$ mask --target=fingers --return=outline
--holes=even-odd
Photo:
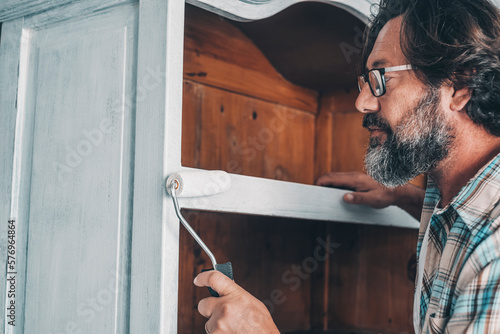
[[[316,185],[323,186],[330,186],[345,187],[351,185],[353,180],[348,174],[352,174],[350,173],[333,172],[324,175],[317,179],[316,184]]]
[[[374,201],[373,194],[363,193],[359,193],[353,192],[355,193],[348,193],[344,195],[344,201],[350,204],[365,205],[372,206],[374,205]]]
[[[344,201],[350,204],[363,205],[369,206],[378,209],[385,208],[391,205],[395,205],[396,198],[392,189],[387,189],[383,188],[367,192],[360,192],[348,193],[344,195]]]
[[[323,186],[332,186],[337,188],[341,188],[353,190],[359,190],[359,188],[365,188],[367,184],[374,182],[369,176],[363,173],[359,172],[333,172],[322,176],[316,181],[316,185]]]
[[[194,280],[194,284],[199,287],[210,287],[217,292],[221,297],[239,291],[241,288],[233,281],[222,273],[215,270],[211,270],[199,274]]]
[[[275,325],[269,312],[265,305],[223,274],[216,271],[208,271],[200,274],[195,278],[194,284],[200,287],[209,286],[220,293],[221,297],[209,297],[200,301],[198,305],[198,310],[201,315],[209,319],[206,324],[205,328],[206,332],[211,334],[234,333],[246,333],[250,334],[273,333],[280,334]]]
[[[205,323],[205,330],[207,334],[214,334],[216,327],[215,321],[214,321],[210,319]]]
[[[207,334],[211,334],[224,333],[228,333],[227,328],[224,327],[226,326],[221,326],[221,324],[217,322],[217,320],[213,318],[210,318],[205,324],[205,330]]]
[[[373,199],[373,194],[363,193],[348,193],[343,196],[344,201],[350,204],[365,205],[375,207],[376,203],[376,199],[374,197]]]
[[[358,172],[333,172],[320,177],[315,184],[323,186],[333,186],[337,188],[347,188],[356,192],[347,193],[342,197],[346,203],[353,204],[370,205],[371,207],[374,203],[373,193],[368,194],[367,192],[374,190],[379,186],[366,174]]]
[[[210,331],[208,326],[208,322],[206,322],[205,325],[205,330],[207,334],[210,334]]]
[[[365,205],[375,208],[384,208],[395,203],[394,190],[382,186],[366,174],[358,172],[332,172],[321,177],[317,180],[316,184],[324,186],[333,186],[337,188],[346,188],[354,191],[344,194],[343,198],[345,202],[350,204]]]
[[[346,193],[343,197],[344,201],[351,204],[357,204],[358,201],[354,193]]]
[[[207,297],[209,298],[202,299],[198,304],[198,311],[200,314],[206,318],[210,318],[217,303],[218,302],[217,297]]]

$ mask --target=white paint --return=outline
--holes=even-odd
[[[26,216],[24,208],[26,189],[21,182],[24,176],[19,169],[14,170],[27,155],[15,150],[15,145],[21,141],[19,135],[20,127],[17,121],[22,117],[16,110],[18,72],[23,19],[2,24],[2,31],[0,49],[0,100],[0,132],[2,136],[2,144],[0,148],[0,216],[4,223],[0,225],[0,255],[3,260],[0,266],[0,303],[2,318],[0,322],[0,333],[22,333],[24,289],[25,254],[27,234],[25,220]],[[6,302],[11,300],[7,295],[8,288],[6,282],[7,262],[7,219],[16,219],[16,269],[18,273],[16,277],[16,327],[7,326]]]
[[[246,214],[309,219],[328,221],[348,222],[419,229],[419,223],[411,215],[396,207],[391,207],[383,209],[373,209],[365,206],[351,205],[344,202],[342,198],[347,191],[336,189],[253,177],[240,175],[230,174],[232,184],[228,191],[214,196],[187,198],[179,198],[180,207],[193,209]],[[194,169],[184,167],[183,171],[189,171]]]
[[[12,57],[19,58],[19,84],[6,72],[9,83],[1,84],[6,91],[15,91],[18,87],[16,126],[11,169],[11,213],[18,222],[18,273],[16,327],[4,327],[8,333],[39,332],[50,333],[107,331],[120,333],[128,331],[129,280],[122,278],[130,273],[131,177],[133,119],[131,106],[123,107],[123,95],[133,95],[135,82],[137,6],[125,5],[101,12],[96,15],[60,20],[62,14],[69,15],[68,8],[47,12],[16,24],[4,24],[2,31],[2,49],[17,41],[21,47],[11,46],[0,54],[2,62],[12,63]],[[82,152],[80,163],[69,168],[60,180],[53,165],[63,162],[67,144]],[[102,128],[102,119],[109,117],[114,122],[111,131],[97,134],[91,128]],[[122,102],[121,108],[107,108],[115,97]],[[13,138],[14,131],[8,130],[5,135]],[[26,28],[33,22],[37,22],[37,28]],[[6,111],[13,107],[5,101]],[[18,29],[16,39],[14,27]],[[28,267],[25,279],[23,274]]]
[[[172,183],[174,183],[175,195],[179,197],[191,197],[210,196],[227,191],[231,185],[231,178],[227,172],[218,170],[216,171],[188,171],[170,174],[166,182],[166,188],[169,194],[172,195]]]
[[[156,89],[149,92],[148,97],[137,103],[134,179],[133,219],[130,318],[130,333],[175,333],[177,328],[178,271],[179,251],[179,223],[174,211],[171,199],[167,197],[164,184],[168,175],[180,168],[180,136],[182,101],[182,81],[184,14],[184,1],[145,0],[140,2],[139,36],[137,74],[138,84],[147,75],[150,68],[159,69],[161,79]]]
[[[58,12],[59,10],[71,8],[75,9],[74,13],[78,12],[81,14],[93,12],[121,3],[130,2],[130,0],[57,0],[25,0],[21,1],[17,0],[2,0],[0,3],[0,21],[8,21],[25,17],[36,15],[38,20],[43,16],[43,21],[47,18],[57,18],[53,14]],[[47,15],[43,14],[48,11]]]
[[[186,2],[230,19],[241,21],[249,21],[263,19],[274,15],[295,4],[305,2],[309,2],[312,0],[263,0],[259,1],[251,0],[224,1],[218,0],[186,0]],[[320,2],[333,5],[341,8],[345,10],[367,24],[370,13],[370,8],[373,3],[378,3],[378,1],[372,0],[319,0],[314,2]]]

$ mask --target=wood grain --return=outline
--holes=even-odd
[[[335,171],[339,172],[344,171],[364,171],[364,166],[363,161],[369,137],[368,131],[362,127],[363,114],[356,111],[354,104],[357,94],[355,91],[339,91],[334,93],[326,94],[321,98],[320,109],[316,123],[317,127],[316,132],[316,178],[329,172]]]
[[[257,97],[263,100],[280,104],[313,113],[317,113],[317,92],[294,85],[287,81],[276,71],[258,48],[237,28],[224,19],[213,15],[209,15],[201,10],[188,6],[186,10],[185,42],[184,57],[184,78],[246,95]]]
[[[295,109],[249,97],[185,80],[184,85],[182,160],[184,166],[208,169],[222,169],[231,173],[312,184],[314,175],[314,115]]]
[[[342,246],[337,250],[336,255],[331,262],[329,288],[329,328],[349,330],[356,329],[366,329],[388,333],[413,332],[411,318],[414,287],[414,282],[407,277],[407,265],[415,251],[416,243],[416,232],[403,229],[339,224],[333,230],[336,239]]]
[[[239,30],[224,20],[188,7],[186,14],[186,25],[183,104],[182,165],[207,169],[222,169],[232,173],[311,184],[314,180],[314,148],[315,114],[317,110],[317,93],[290,84],[280,76],[263,55]],[[309,328],[311,280],[301,280],[297,289],[291,290],[290,283],[283,282],[282,275],[294,265],[298,265],[312,253],[312,237],[320,224],[303,221],[232,214],[219,214],[185,210],[188,220],[212,250],[219,262],[233,261],[235,280],[271,308],[275,321],[282,330]],[[207,290],[194,288],[191,281],[198,272],[210,266],[208,258],[185,230],[181,228],[180,241],[179,308],[178,333],[195,333],[204,331],[205,320],[196,310],[197,301],[209,295]],[[278,304],[271,302],[277,293]]]
[[[238,215],[232,214],[216,214],[204,212],[185,210],[185,216],[197,232],[211,249],[219,263],[232,262],[236,282],[267,305],[279,329],[283,332],[299,329],[306,329],[310,327],[310,292],[316,288],[314,279],[305,269],[312,268],[306,259],[314,257],[314,250],[318,244],[315,239],[320,236],[325,223],[290,219]],[[181,247],[179,291],[179,325],[178,334],[203,333],[206,320],[196,310],[197,301],[209,296],[208,289],[194,287],[192,281],[200,271],[211,267],[210,260],[185,230],[181,227],[180,238]],[[318,267],[325,263],[318,261]],[[313,271],[312,275],[316,275],[317,271]]]

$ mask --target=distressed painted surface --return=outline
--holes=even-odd
[[[1,135],[0,154],[0,255],[0,303],[2,319],[6,319],[6,305],[9,287],[6,286],[8,234],[7,223],[8,219],[15,218],[17,225],[15,241],[19,247],[16,254],[17,260],[25,257],[25,247],[26,229],[24,224],[19,225],[19,217],[16,211],[20,193],[18,181],[20,175],[13,170],[15,154],[14,149],[16,122],[16,104],[17,70],[19,62],[19,54],[22,20],[1,25],[0,48],[0,130]],[[18,289],[16,297],[16,305],[18,318],[22,323],[22,289]],[[21,285],[24,280],[23,271],[23,261],[18,260],[15,267],[19,272],[17,276],[17,287]],[[4,333],[7,321],[0,321],[0,332]]]
[[[306,0],[243,0],[233,1],[211,0],[187,0],[192,4],[220,14],[227,17],[240,20],[253,20],[268,17],[296,3],[302,2]],[[84,6],[95,4],[99,2],[92,0],[53,0],[49,1],[43,0],[4,0],[0,5],[0,20],[8,20],[41,12],[53,8],[74,2],[79,2]],[[329,3],[338,6],[363,19],[370,15],[369,6],[376,1],[372,0],[319,0],[322,2]],[[122,0],[100,0],[101,4],[107,5]]]
[[[93,333],[110,332],[155,333],[176,332],[177,323],[178,233],[179,225],[164,186],[165,177],[180,166],[180,132],[181,122],[183,17],[184,3],[178,1],[148,0],[104,8],[126,2],[122,0],[89,0],[70,3],[34,1],[32,11],[21,4],[15,8],[15,15],[25,15],[52,8],[37,15],[4,24],[0,52],[2,67],[0,102],[2,109],[2,126],[9,145],[2,145],[2,194],[7,194],[0,208],[6,220],[13,215],[19,220],[18,237],[20,243],[17,309],[17,325],[6,329],[8,333]],[[5,268],[6,229],[2,228],[0,247]],[[5,271],[2,276],[2,306],[5,301]],[[9,2],[0,4],[0,11],[13,4]],[[22,276],[27,265],[27,279]]]
[[[48,18],[53,17],[54,9],[59,9],[71,7],[73,8],[73,14],[78,13],[82,14],[85,10],[94,11],[125,2],[130,2],[130,0],[102,0],[98,1],[94,0],[25,0],[2,0],[0,3],[0,21],[7,21],[29,16],[36,14],[38,20],[43,21]]]
[[[210,0],[187,0],[187,2],[196,6],[200,7],[231,19],[243,21],[263,19],[271,16],[294,4],[309,0],[246,0],[232,1]],[[370,7],[377,0],[318,0],[318,2],[322,2],[334,5],[344,9],[353,15],[365,21],[370,14]]]
[[[130,333],[175,333],[177,328],[178,271],[179,251],[179,222],[175,214],[172,201],[166,194],[165,181],[168,175],[178,169],[180,164],[181,122],[182,96],[182,55],[184,16],[184,1],[144,0],[140,2],[140,19],[138,53],[136,139],[134,190],[131,291],[130,314]],[[159,78],[158,85],[151,87],[146,84],[152,78],[152,73],[157,73],[154,77]]]
[[[24,143],[32,146],[32,164],[20,167],[31,172],[29,199],[23,199],[29,207],[29,228],[26,287],[25,332],[59,333],[80,330],[84,332],[126,332],[128,328],[131,214],[133,162],[134,105],[129,99],[135,92],[135,74],[137,33],[137,6],[127,5],[87,18],[65,21],[39,30],[25,31],[24,46],[21,51],[21,60],[25,57],[29,60],[21,64],[19,88],[19,112],[24,114],[24,121],[34,125],[22,134]]]

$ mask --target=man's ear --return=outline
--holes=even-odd
[[[453,93],[451,97],[450,104],[449,108],[453,111],[462,111],[471,98],[471,93],[469,88],[467,87],[461,88],[453,87],[449,87],[453,89]]]

